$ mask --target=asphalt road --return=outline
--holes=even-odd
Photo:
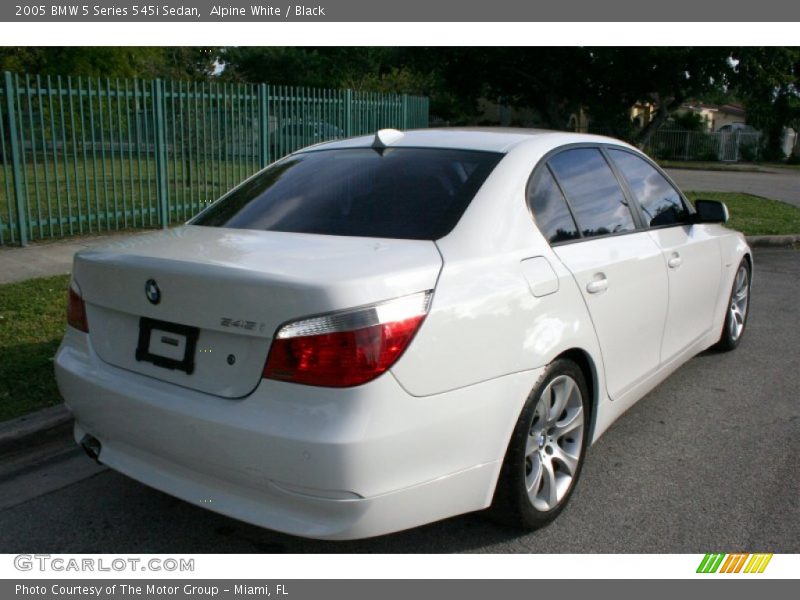
[[[751,317],[744,341],[736,352],[721,354],[708,352],[696,357],[624,415],[589,451],[581,479],[569,506],[553,525],[528,535],[497,526],[475,513],[393,535],[358,542],[323,542],[300,539],[253,527],[197,508],[107,470],[98,471],[88,459],[71,451],[18,475],[0,475],[0,552],[72,553],[375,552],[609,552],[613,553],[800,552],[800,368],[798,302],[800,295],[800,252],[789,250],[761,250],[757,252]]]
[[[668,173],[682,190],[704,191],[743,192],[783,201],[800,207],[800,170],[794,169],[775,168],[768,172],[750,172],[729,170],[721,171],[682,169],[666,169]]]

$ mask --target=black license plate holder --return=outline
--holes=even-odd
[[[161,368],[184,371],[189,376],[193,373],[195,366],[195,353],[199,332],[199,328],[149,318],[141,317],[139,323],[139,334],[135,357],[138,362],[149,362]],[[182,357],[178,358],[151,352],[151,339],[154,333],[162,336],[160,340],[176,347],[184,345]]]

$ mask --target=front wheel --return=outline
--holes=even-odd
[[[512,436],[498,482],[490,513],[496,519],[508,524],[526,529],[535,529],[552,521],[564,508],[580,475],[587,442],[589,397],[583,371],[570,360],[560,359],[551,363],[526,402]]]
[[[733,283],[724,325],[720,338],[715,347],[720,350],[727,351],[735,349],[740,343],[746,326],[749,309],[751,272],[748,260],[743,259],[739,266]]]

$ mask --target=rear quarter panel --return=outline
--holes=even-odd
[[[570,273],[561,263],[537,229],[526,203],[525,188],[534,166],[553,145],[537,141],[517,147],[503,159],[478,193],[462,219],[452,233],[437,242],[444,262],[429,315],[406,353],[392,370],[400,383],[412,395],[425,396],[544,366],[565,350],[579,348],[590,356],[598,375],[602,380],[602,365],[596,336],[579,290]],[[522,260],[543,256],[552,268],[558,281],[558,291],[539,297],[534,296],[523,269]]]

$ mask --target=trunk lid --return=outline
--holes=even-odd
[[[245,397],[258,385],[274,333],[281,324],[307,316],[369,304],[434,288],[442,263],[434,242],[426,241],[365,238],[189,226],[138,236],[110,245],[83,251],[75,256],[74,276],[86,304],[91,344],[101,359],[110,364],[175,384],[229,398]],[[146,292],[147,284],[158,289],[160,297],[154,304]]]

